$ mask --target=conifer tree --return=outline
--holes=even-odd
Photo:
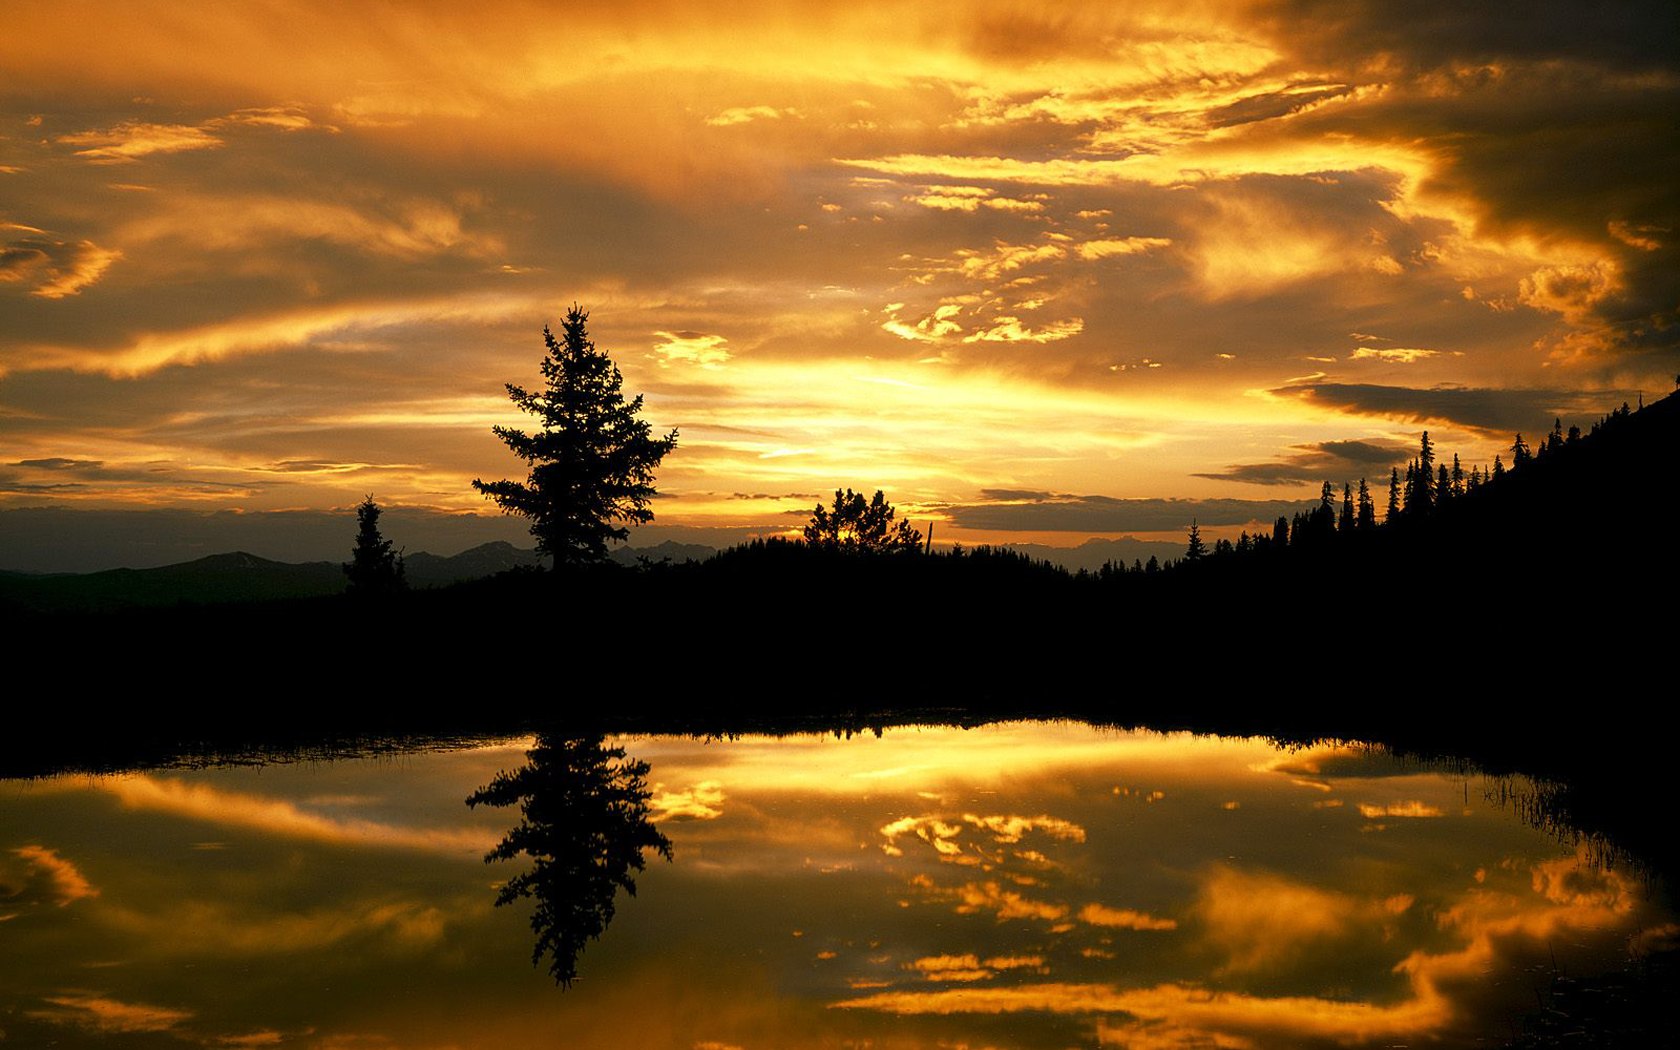
[[[402,554],[393,550],[393,542],[383,537],[377,524],[382,511],[370,493],[357,508],[358,531],[350,562],[341,566],[349,581],[348,589],[351,594],[362,596],[386,595],[407,589]]]
[[[534,393],[507,383],[508,396],[519,408],[540,418],[542,429],[534,434],[499,425],[491,429],[516,455],[531,465],[527,482],[473,480],[472,485],[506,512],[528,516],[539,554],[553,557],[557,566],[605,560],[608,542],[625,540],[629,531],[619,523],[642,524],[652,520],[653,470],[676,445],[677,430],[655,438],[648,423],[638,417],[644,400],[640,394],[628,401],[621,395],[622,376],[606,352],[597,350],[586,334],[587,312],[574,304],[567,314],[559,340],[544,326],[545,356],[540,366],[546,388]]]
[[[1531,462],[1534,456],[1520,433],[1515,434],[1515,439],[1511,450],[1513,454],[1512,470],[1519,469]],[[1499,462],[1496,457],[1496,467]]]
[[[1432,508],[1435,482],[1434,447],[1426,430],[1421,435],[1419,456],[1408,489],[1405,509],[1408,516],[1420,517],[1428,515]]]
[[[1199,534],[1199,528],[1197,521],[1193,518],[1188,537],[1188,543],[1185,556],[1186,560],[1194,562],[1199,561],[1207,555],[1207,550]]]
[[[1368,487],[1366,479],[1362,477],[1358,492],[1356,526],[1359,531],[1364,532],[1374,529],[1376,522],[1374,503]]]
[[[1389,483],[1387,504],[1385,514],[1385,524],[1392,524],[1397,521],[1401,514],[1400,496],[1401,484],[1397,467],[1391,469],[1391,478]]]
[[[1344,534],[1350,532],[1354,527],[1354,520],[1353,498],[1350,485],[1344,481],[1342,502],[1338,524],[1338,531]]]

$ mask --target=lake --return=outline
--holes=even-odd
[[[558,857],[532,894],[496,907],[499,890],[531,860],[483,860],[521,819],[521,807],[464,804],[499,774],[524,767],[530,739],[330,761],[298,761],[0,781],[0,1028],[5,1046],[409,1048],[647,1047],[713,1050],[791,1047],[1281,1047],[1499,1044],[1515,1035],[1559,980],[1614,971],[1680,934],[1647,880],[1522,822],[1505,791],[1525,786],[1406,762],[1354,745],[1281,750],[1266,742],[1025,722],[969,728],[900,727],[876,734],[730,738],[621,737],[622,762],[589,740],[549,752],[519,783],[529,820],[523,838]],[[551,947],[583,943],[569,987],[556,984],[552,951],[533,964],[533,908],[542,907]],[[642,872],[622,860],[637,843],[669,842],[670,861],[650,849]],[[611,893],[617,872],[633,879],[637,893]],[[644,761],[645,810],[631,775]],[[618,851],[618,867],[589,860]]]

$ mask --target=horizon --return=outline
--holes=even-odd
[[[634,547],[791,533],[836,488],[876,491],[943,542],[1076,546],[1092,538],[1179,539],[1193,517],[1209,539],[1270,522],[1280,505],[1313,502],[1322,481],[1383,484],[1428,429],[1438,450],[1484,468],[1520,433],[1589,424],[1622,403],[1668,393],[1678,365],[1680,199],[1668,173],[1679,141],[1680,32],[1669,9],[1333,7],[1260,3],[1219,8],[780,6],[722,21],[676,3],[549,14],[500,5],[376,14],[300,2],[206,14],[84,3],[18,11],[0,50],[0,420],[0,533],[37,554],[17,515],[43,509],[85,523],[88,549],[193,544],[193,520],[226,513],[257,531],[292,520],[300,548],[350,547],[352,507],[371,492],[400,547],[450,552],[527,533],[470,488],[522,470],[490,426],[528,426],[503,387],[536,383],[542,331],[578,302],[656,432],[681,435],[656,474],[655,522],[631,533]],[[156,512],[137,539],[109,525],[125,511]]]

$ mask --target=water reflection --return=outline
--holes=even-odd
[[[1110,732],[1079,725],[1023,724],[970,729],[890,729],[882,738],[553,739],[399,759],[0,783],[0,1030],[17,1046],[416,1048],[523,1046],[768,1047],[1280,1047],[1497,1044],[1510,1037],[1558,972],[1581,976],[1620,966],[1630,951],[1670,950],[1680,928],[1637,878],[1596,866],[1485,798],[1482,781],[1408,765],[1353,747],[1282,752],[1260,741]],[[588,942],[576,984],[562,996],[531,959],[527,907],[536,907],[537,957],[554,965]],[[483,863],[487,851],[528,863],[529,900]],[[514,832],[505,809],[460,804],[473,791],[523,808]],[[639,865],[665,842],[676,863]],[[632,878],[640,891],[633,903],[615,893]]]
[[[605,745],[602,737],[540,736],[527,755],[527,763],[512,772],[502,772],[466,799],[467,805],[520,806],[522,819],[484,859],[488,862],[531,858],[532,866],[506,880],[495,897],[498,907],[530,897],[536,901],[530,924],[537,938],[531,961],[536,965],[549,956],[549,972],[557,983],[569,986],[577,974],[577,959],[589,940],[598,939],[614,916],[616,893],[621,889],[633,897],[636,889],[633,873],[645,869],[644,852],[651,850],[670,860],[671,843],[649,820],[646,762],[627,759],[623,747]]]

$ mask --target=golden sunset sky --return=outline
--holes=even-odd
[[[1193,515],[1217,528],[1272,520],[1278,501],[1313,499],[1322,480],[1386,479],[1426,426],[1442,451],[1485,465],[1519,432],[1592,421],[1622,401],[1671,391],[1676,369],[1680,23],[1669,4],[1139,3],[692,4],[663,2],[350,5],[278,1],[234,4],[54,3],[10,6],[0,44],[0,516],[49,507],[110,521],[113,510],[291,512],[344,519],[366,493],[412,518],[495,513],[468,482],[522,474],[491,425],[530,425],[506,400],[504,383],[537,384],[542,330],[579,302],[656,429],[681,431],[658,476],[657,525],[631,542],[789,529],[836,486],[878,489],[942,539],[1076,543],[1090,536],[1178,536]]]

